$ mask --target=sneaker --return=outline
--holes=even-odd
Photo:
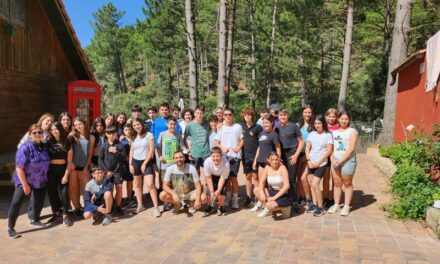
[[[293,202],[291,207],[292,207],[291,211],[293,211],[295,213],[300,213],[301,211],[300,206],[298,202]]]
[[[155,209],[154,207],[153,216],[157,218],[161,216],[161,215],[160,211],[158,207],[156,207]]]
[[[323,208],[330,208],[333,204],[334,206],[334,200],[332,199],[328,199],[328,198],[324,200],[323,203]]]
[[[9,229],[8,230],[8,234],[9,238],[14,239],[21,237],[22,236],[18,233],[12,228],[11,228]]]
[[[196,210],[192,207],[189,207],[188,209],[188,213],[193,214],[195,214]]]
[[[272,212],[270,211],[266,208],[264,208],[263,211],[262,211],[256,216],[259,217],[266,217],[272,215]]]
[[[140,206],[138,206],[136,210],[136,214],[138,214],[144,211],[145,209],[146,208],[142,205]]]
[[[309,199],[307,202],[306,209],[306,213],[313,213],[316,209],[316,205],[314,205]]]
[[[63,224],[68,227],[73,225],[73,224],[69,217],[68,216],[64,216],[63,219]]]
[[[163,208],[164,213],[166,211],[171,211],[172,209],[172,205],[169,203],[164,203]]]
[[[83,210],[81,209],[76,209],[78,210],[74,210],[73,212],[76,218],[77,217],[79,219],[83,219]]]
[[[44,224],[39,221],[34,221],[30,220],[29,222],[29,226],[33,227],[34,228],[44,228],[45,226],[45,224]]]
[[[104,217],[104,219],[102,223],[103,226],[107,226],[108,225],[112,222],[112,218],[110,214],[106,214]]]
[[[287,206],[289,207],[285,207],[281,209],[281,217],[285,219],[290,217],[292,208],[292,206]]]
[[[221,208],[220,206],[217,210],[218,216],[225,215],[227,214],[226,211],[225,207],[223,205]]]
[[[327,212],[330,214],[334,214],[338,212],[339,212],[340,208],[341,207],[337,204],[335,204],[329,208]]]
[[[246,199],[243,206],[246,208],[249,208],[252,204],[252,199],[248,196],[246,196]]]
[[[306,200],[304,198],[300,197],[298,200],[299,205],[301,206],[306,204]]]
[[[62,219],[60,215],[58,215],[54,214],[48,221],[47,223],[49,224],[53,224],[53,223],[57,222],[57,221]]]
[[[340,215],[343,216],[348,216],[350,213],[350,206],[344,205],[344,206],[341,211]]]
[[[99,212],[95,212],[93,215],[92,219],[94,220],[92,224],[95,225],[99,224],[102,220],[103,216],[103,214]]]
[[[116,206],[114,211],[114,215],[115,214],[119,216],[120,216],[124,215],[124,211],[122,210],[121,206]]]
[[[318,217],[319,217],[325,214],[325,210],[324,212],[323,208],[319,207],[316,207],[316,209],[313,213],[313,216]]]
[[[253,208],[248,211],[255,212],[259,211],[261,207],[261,203],[258,201],[254,206]]]
[[[205,217],[210,215],[214,213],[216,211],[214,207],[210,205],[208,205],[204,211],[204,215]]]
[[[232,201],[232,208],[235,209],[239,209],[238,198],[233,198]]]

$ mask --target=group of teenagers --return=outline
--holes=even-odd
[[[112,215],[123,215],[125,210],[132,208],[138,214],[145,210],[143,190],[144,180],[153,204],[152,215],[159,218],[164,211],[171,211],[174,215],[186,209],[189,214],[201,210],[205,217],[213,214],[224,215],[230,210],[240,209],[238,193],[239,187],[237,178],[241,164],[246,180],[246,196],[242,206],[262,217],[271,215],[285,217],[301,212],[301,206],[305,206],[305,211],[317,217],[327,213],[349,215],[353,189],[352,181],[356,166],[355,147],[358,133],[350,125],[351,118],[347,112],[330,109],[323,115],[314,115],[312,106],[303,106],[298,123],[290,121],[289,111],[278,106],[261,109],[258,118],[251,108],[243,109],[240,116],[241,122],[236,124],[233,109],[219,107],[206,119],[204,107],[181,109],[177,106],[171,108],[167,102],[158,107],[149,107],[146,112],[148,118],[142,119],[142,108],[137,105],[133,107],[129,118],[125,113],[111,114],[96,118],[91,126],[80,116],[74,118],[67,112],[63,112],[57,120],[51,113],[44,113],[36,123],[31,125],[19,143],[16,155],[16,168],[13,178],[15,189],[8,213],[8,235],[12,238],[21,237],[15,228],[21,205],[27,196],[31,196],[27,215],[31,227],[41,228],[61,220],[67,227],[72,225],[71,217],[92,219],[105,225],[112,223]],[[41,222],[40,216],[47,191],[53,215],[45,224]],[[345,203],[340,205],[343,185]],[[123,200],[123,184],[125,180],[126,196]],[[159,201],[163,202],[162,211],[159,206]],[[202,167],[204,178],[200,177]]]

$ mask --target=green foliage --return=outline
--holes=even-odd
[[[436,137],[424,136],[418,136],[416,131],[416,135],[412,141],[407,141],[396,145],[381,147],[380,152],[382,156],[390,158],[397,165],[397,170],[391,178],[391,192],[395,195],[395,199],[389,204],[385,208],[393,218],[406,219],[423,219],[426,214],[426,210],[428,206],[432,205],[433,201],[440,197],[440,186],[432,182],[432,175],[436,171],[432,168],[438,168],[439,164],[440,148],[438,139]],[[435,135],[439,130],[434,130]]]
[[[346,1],[334,0],[277,0],[277,9],[273,64],[270,66],[272,15],[275,1],[267,0],[237,1],[234,51],[230,99],[232,107],[238,110],[251,105],[250,100],[254,97],[257,110],[266,105],[267,88],[270,82],[272,87],[271,103],[278,103],[297,114],[301,99],[300,88],[305,86],[306,102],[312,105],[318,114],[337,104],[342,64],[346,13]],[[164,101],[176,104],[180,98],[188,99],[188,60],[183,1],[145,0],[144,19],[140,19],[136,25],[126,26],[119,25],[125,13],[117,9],[111,4],[106,4],[94,14],[95,20],[91,22],[95,31],[92,43],[85,49],[98,81],[104,89],[103,109],[113,110],[131,104],[151,105]],[[355,2],[355,12],[347,107],[355,120],[371,121],[383,115],[383,104],[388,65],[388,59],[396,0],[391,2],[391,6],[387,12],[386,0],[360,0]],[[199,93],[200,103],[210,108],[215,106],[218,71],[218,0],[193,0],[195,13]],[[413,2],[412,27],[409,43],[409,52],[423,48],[427,39],[440,27],[440,0],[422,0]],[[251,37],[253,31],[255,39],[255,65],[252,61]],[[254,67],[256,71],[256,79],[254,84],[251,73]],[[127,99],[118,93],[127,93]],[[134,102],[138,97],[145,101]],[[253,17],[252,25],[250,19],[251,9]]]

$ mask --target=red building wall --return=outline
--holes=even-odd
[[[436,89],[438,94],[440,91],[440,84],[434,89],[428,92],[425,91],[426,73],[426,66],[425,55],[421,58],[417,59],[399,72],[398,79],[398,87],[396,113],[395,119],[394,138],[396,143],[400,142],[406,139],[406,134],[410,133],[406,131],[406,127],[412,124],[416,127],[415,129],[421,130],[426,134],[432,133],[433,124],[440,123],[440,102],[436,102]],[[422,66],[423,72],[419,73]]]

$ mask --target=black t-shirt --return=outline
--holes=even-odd
[[[244,144],[242,154],[243,152],[243,160],[246,161],[253,161],[255,157],[258,146],[258,141],[259,135],[262,131],[262,127],[259,125],[255,123],[250,127],[247,126],[246,123],[241,123],[243,134],[243,138]]]
[[[301,132],[299,128],[295,123],[289,122],[288,123],[288,124],[284,126],[283,127],[280,123],[279,125],[275,127],[275,131],[278,133],[280,142],[281,142],[281,146],[283,150],[296,150],[298,147],[298,137],[302,136]]]
[[[274,131],[268,133],[267,131],[263,130],[259,135],[259,155],[257,159],[257,162],[261,162],[262,163],[266,162],[267,158],[271,152],[275,150],[275,145],[280,144],[280,142],[278,134]]]
[[[49,156],[51,160],[52,160],[58,159],[67,160],[67,153],[70,149],[70,145],[67,141],[64,149],[61,144],[62,143],[56,142],[52,143],[52,141],[49,145]]]

